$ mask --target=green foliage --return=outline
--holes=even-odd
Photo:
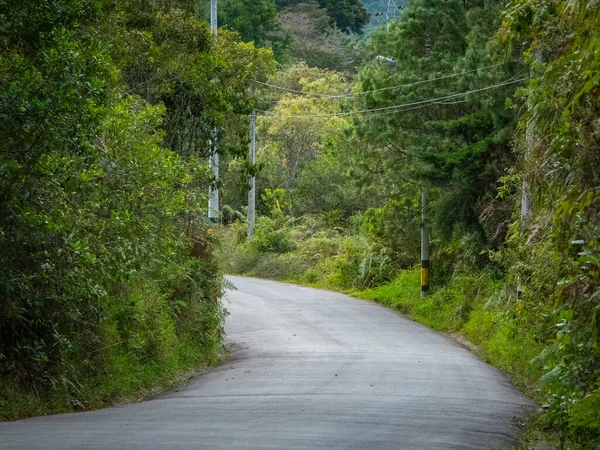
[[[332,156],[343,155],[342,146],[337,144],[342,138],[341,131],[350,124],[344,117],[323,117],[323,120],[316,121],[302,116],[318,114],[333,114],[341,111],[344,103],[340,100],[326,101],[317,101],[305,96],[288,93],[273,100],[274,105],[271,111],[277,117],[260,120],[258,124],[257,160],[264,167],[257,181],[258,192],[268,189],[285,188],[289,208],[285,212],[290,214],[292,221],[301,213],[305,211],[302,204],[297,204],[296,190],[301,174],[305,172],[305,167],[313,161],[325,159],[324,155],[328,153]],[[343,93],[347,87],[347,80],[343,74],[328,70],[311,68],[304,64],[297,64],[277,74],[269,81],[275,85],[285,85],[292,89],[315,94],[327,92]],[[310,186],[304,181],[304,196]]]
[[[598,218],[599,199],[598,194],[599,177],[597,108],[598,104],[598,61],[600,10],[598,3],[574,0],[567,2],[552,1],[543,3],[533,1],[511,2],[504,15],[498,37],[507,53],[520,51],[517,42],[525,42],[525,56],[532,75],[527,87],[518,92],[525,106],[517,139],[523,162],[517,174],[531,185],[532,213],[525,225],[514,224],[509,239],[508,255],[515,255],[519,264],[513,264],[511,275],[521,281],[527,293],[528,306],[545,311],[548,317],[544,331],[551,338],[551,345],[538,359],[548,373],[542,378],[542,391],[546,401],[548,421],[561,430],[563,446],[570,439],[590,448],[600,442],[598,428],[589,425],[597,413],[596,393],[600,379],[600,334],[598,324],[598,240],[600,225]]]
[[[162,5],[156,4],[153,13],[139,11],[135,1],[124,3],[129,6],[114,17],[118,26],[122,20],[129,25],[125,30],[107,26],[107,30],[116,42],[112,53],[123,64],[123,77],[129,92],[140,96],[150,103],[165,105],[166,111],[163,127],[165,132],[163,145],[183,156],[207,157],[209,153],[211,139],[218,138],[219,150],[222,154],[246,155],[248,130],[247,117],[254,107],[254,100],[250,92],[250,84],[253,79],[266,77],[275,68],[271,50],[255,48],[252,44],[243,44],[234,33],[222,31],[216,41],[211,34],[207,24],[196,19],[194,15],[181,11],[179,2],[173,0]]]
[[[290,217],[276,210],[271,217],[260,217],[256,226],[255,235],[246,242],[232,238],[237,234],[235,230],[243,224],[233,225],[224,231],[223,244],[217,256],[225,272],[289,281],[301,282],[343,290],[354,289],[363,289],[390,281],[398,269],[387,248],[370,242],[365,236],[359,234],[347,236],[342,235],[347,231],[338,226],[330,230],[332,217],[314,216],[305,216],[292,227]]]
[[[361,230],[366,235],[390,249],[395,260],[403,268],[412,267],[418,259],[420,232],[419,222],[421,213],[420,205],[410,198],[403,198],[401,201],[390,199],[381,208],[370,208],[365,212]]]
[[[545,406],[541,423],[560,434],[563,448],[598,448],[598,389],[600,377],[599,246],[600,176],[598,111],[600,6],[597,1],[507,1],[413,0],[405,4],[401,17],[385,28],[374,29],[362,45],[363,64],[357,76],[315,69],[309,66],[344,68],[340,60],[328,56],[332,48],[322,30],[333,8],[347,9],[347,2],[308,4],[279,0],[281,23],[295,36],[306,35],[310,39],[291,44],[292,59],[306,58],[310,65],[297,64],[272,76],[270,83],[303,93],[274,94],[265,88],[263,108],[277,117],[259,121],[259,192],[271,191],[258,205],[259,213],[274,216],[257,227],[258,239],[228,249],[229,270],[346,290],[367,290],[360,294],[391,306],[436,329],[461,333],[477,345],[487,360],[508,371]],[[429,186],[429,215],[433,294],[422,301],[418,296],[418,272],[409,269],[418,261],[422,182]],[[347,118],[346,112],[393,107],[407,103],[413,106]],[[529,214],[521,220],[522,189],[531,189]],[[396,58],[393,66],[373,62],[377,54]],[[352,102],[344,98],[350,80],[354,81]],[[343,97],[315,98],[309,94],[338,94]],[[274,209],[274,192],[280,192],[280,207]],[[523,290],[523,298],[516,300],[517,285]],[[276,218],[276,214],[289,215],[289,222]]]
[[[369,198],[361,194],[361,188],[348,173],[348,168],[352,165],[353,152],[351,148],[352,141],[337,136],[326,143],[322,153],[317,155],[315,159],[306,164],[298,177],[294,192],[295,200],[297,209],[301,215],[325,213],[331,216],[336,214],[344,219],[366,209],[369,204]]]
[[[256,225],[256,230],[254,235],[249,242],[250,248],[259,252],[264,252],[285,253],[289,251],[294,247],[286,228],[289,222],[289,218],[280,213],[273,218],[265,217],[264,216],[259,218]]]
[[[289,38],[281,33],[282,28],[278,18],[278,11],[277,6],[274,0],[226,0],[219,4],[219,14],[218,21],[219,25],[229,28],[238,32],[243,41],[248,42],[252,42],[258,47],[264,47],[268,46],[272,48],[275,56],[279,60],[285,59],[286,48],[289,44]]]
[[[362,3],[360,0],[319,0],[320,5],[327,10],[332,22],[336,24],[341,29],[345,31],[352,31],[358,33],[369,20],[369,16]]]
[[[279,188],[273,189],[266,188],[265,193],[260,196],[265,205],[269,207],[270,211],[270,215],[281,220],[283,218],[282,213],[289,209],[290,205],[289,201],[289,197],[287,193],[283,188]]]
[[[320,7],[326,9],[332,24],[336,24],[338,28],[347,31],[360,32],[363,26],[368,22],[369,18],[368,14],[360,0],[340,0],[336,1],[330,0],[317,0]],[[275,0],[278,6],[282,9],[305,2],[301,0]]]
[[[355,66],[357,55],[354,46],[357,40],[355,33],[359,33],[368,21],[368,15],[360,0],[348,0],[331,2],[327,0],[259,0],[252,2],[248,0],[225,0],[219,4],[218,15],[219,26],[239,33],[243,41],[252,43],[257,47],[271,48],[275,58],[279,63],[287,65],[291,62],[306,62],[312,67],[320,67],[338,70],[347,70]],[[208,3],[200,4],[201,14],[208,22],[209,14]]]
[[[251,3],[247,1],[225,1],[219,5],[219,23],[229,27],[239,32],[243,40],[247,42],[252,41],[259,46],[264,46],[269,39],[269,34],[279,30],[279,25],[277,21],[277,8],[275,2],[271,0],[261,0],[256,2]]]
[[[177,0],[140,2],[62,1],[27,3],[1,0],[0,105],[0,357],[0,417],[5,419],[77,408],[99,407],[117,396],[159,383],[169,384],[198,363],[215,361],[220,350],[224,315],[220,274],[211,254],[214,239],[207,232],[206,193],[212,176],[204,161],[212,128],[227,135],[220,150],[236,154],[248,129],[235,121],[254,107],[248,89],[251,78],[266,75],[273,66],[270,51],[256,49],[225,32],[216,43],[206,25],[197,20],[194,2]]]
[[[305,62],[308,66],[348,72],[356,68],[359,60],[359,56],[356,44],[359,39],[357,35],[345,33],[337,27],[330,25],[331,20],[327,10],[323,8],[315,1],[298,3],[283,10],[279,16],[282,27],[292,39],[288,52],[293,63]]]
[[[503,104],[515,87],[509,86],[422,107],[361,121],[358,131],[369,142],[360,174],[368,180],[384,176],[395,189],[388,194],[401,203],[418,201],[418,191],[413,184],[426,179],[432,189],[432,233],[446,240],[453,234],[455,226],[466,226],[468,232],[478,232],[491,245],[499,245],[510,210],[502,207],[494,200],[497,180],[505,167],[513,161],[509,147],[511,134],[515,124],[514,116]],[[396,67],[368,64],[360,72],[357,90],[364,91],[419,82],[404,89],[390,89],[365,95],[365,108],[376,108],[415,102],[474,90],[510,79],[516,68],[497,64],[492,69],[494,45],[491,40],[497,19],[498,2],[483,2],[482,7],[465,8],[462,1],[411,1],[403,11],[401,19],[385,30],[375,31],[365,45],[369,59],[381,55],[396,58]]]

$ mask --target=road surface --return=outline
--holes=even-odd
[[[273,282],[239,277],[230,277],[239,290],[228,292],[227,340],[232,353],[227,362],[181,387],[148,401],[91,412],[50,416],[0,424],[0,449],[145,449],[238,449],[242,450],[343,449],[369,450],[374,449],[495,449],[514,443],[526,409],[532,406],[501,372],[481,361],[460,345],[383,307],[335,293]]]

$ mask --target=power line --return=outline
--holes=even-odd
[[[368,118],[394,114],[401,112],[411,111],[425,108],[432,105],[444,105],[455,104],[453,103],[447,103],[434,101],[432,102],[417,106],[408,108],[396,109],[389,111],[377,113],[373,113],[363,116]],[[255,116],[258,118],[278,118],[282,116]],[[466,102],[455,102],[458,104]],[[307,116],[310,117],[315,117],[313,116]]]
[[[500,88],[504,86],[521,82],[527,80],[527,77],[514,80],[510,79],[504,82],[482,88],[432,99],[398,105],[357,111],[325,114],[303,115],[262,115],[257,117],[265,119],[266,118],[308,118],[331,117],[350,116],[368,113],[391,110],[404,110],[405,108],[419,105],[440,104],[441,101],[459,97],[492,89]]]
[[[503,65],[505,63],[499,63],[457,73],[445,75],[440,77],[424,80],[388,87],[356,92],[354,93],[340,95],[312,93],[308,92],[291,89],[263,82],[255,81],[258,84],[275,89],[287,92],[300,94],[307,96],[315,96],[313,100],[320,99],[333,99],[350,98],[371,93],[403,88],[429,83],[479,71]],[[273,102],[296,102],[301,99],[284,100],[277,100]]]
[[[262,82],[255,80],[253,80],[255,83],[268,87],[275,89],[276,89],[287,92],[296,93],[306,95],[311,95],[316,97],[329,98],[338,97],[332,95],[313,93],[309,93],[302,91],[287,88],[280,86],[274,85],[267,83]]]

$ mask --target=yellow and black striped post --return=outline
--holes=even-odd
[[[517,293],[516,306],[516,310],[517,316],[520,316],[522,312],[523,308],[523,294],[520,279],[518,276],[517,281]]]
[[[422,215],[421,238],[421,274],[420,278],[421,290],[421,297],[423,298],[426,296],[429,289],[429,233],[427,221],[428,188],[423,181],[421,186],[422,194]]]
[[[429,289],[429,261],[427,260],[422,260],[421,263],[420,279],[421,289],[421,298],[425,297]]]

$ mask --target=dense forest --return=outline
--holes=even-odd
[[[517,385],[540,404],[540,414],[527,426],[529,443],[541,438],[562,448],[600,449],[600,31],[600,2],[581,0],[399,0],[391,18],[386,0],[221,0],[218,36],[209,31],[210,2],[189,0],[62,0],[31,2],[0,0],[0,298],[0,417],[6,419],[52,412],[99,407],[138,389],[176,383],[186,371],[218,360],[222,352],[224,273],[244,274],[339,290],[386,305],[437,330],[466,337],[485,360],[508,372]],[[419,296],[420,232],[425,224],[430,232],[430,291],[424,299]],[[256,176],[257,219],[254,235],[247,237],[249,176]],[[208,187],[218,188],[221,204],[217,225],[207,219]],[[256,115],[256,165],[248,161],[249,115]],[[217,181],[207,165],[212,142],[218,142],[221,175]]]

